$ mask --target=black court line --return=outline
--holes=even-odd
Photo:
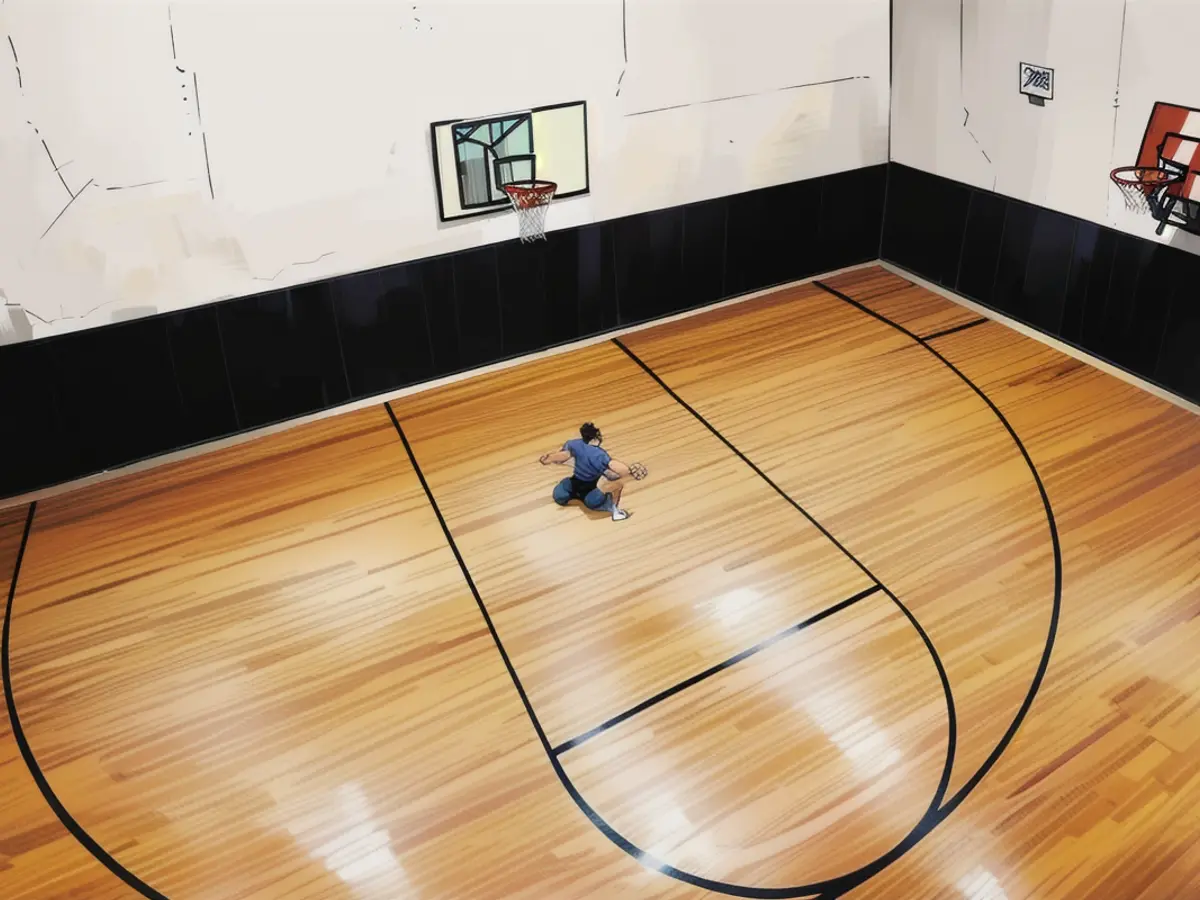
[[[1012,741],[1028,713],[1044,679],[1055,643],[1061,610],[1062,578],[1061,546],[1054,513],[1042,479],[1027,449],[1008,420],[987,394],[925,339],[920,338],[902,326],[884,317],[858,301],[819,281],[814,280],[813,284],[870,316],[896,329],[921,345],[974,391],[994,413],[1009,434],[1022,456],[1034,480],[1043,504],[1052,546],[1054,565],[1054,593],[1051,620],[1044,650],[1029,691],[1013,721],[996,747],[977,771],[938,811],[939,821],[956,809],[994,766]]]
[[[679,395],[652,369],[618,338],[613,338],[612,343],[620,349],[661,387],[674,401],[688,412],[774,490],[781,497],[798,511],[865,574],[877,585],[883,586],[864,564],[852,554],[820,523],[778,485],[760,468]]]
[[[983,317],[964,324],[953,327],[918,338],[921,342],[925,342],[967,330],[991,321],[989,318]]]
[[[934,662],[942,685],[947,707],[948,735],[947,755],[937,790],[926,811],[912,831],[889,852],[872,863],[837,878],[789,889],[784,893],[766,891],[759,893],[743,893],[730,889],[736,886],[699,879],[693,882],[711,889],[740,896],[763,897],[800,897],[817,894],[827,897],[836,897],[860,884],[905,853],[932,829],[949,784],[956,752],[957,736],[956,708],[947,672],[934,644],[921,624],[904,603],[830,532],[694,408],[670,387],[657,373],[618,338],[614,338],[613,343],[641,368],[677,403],[687,411],[792,506],[877,585],[902,612],[921,638]]]
[[[661,692],[608,720],[592,729],[553,748],[554,755],[560,755],[578,746],[684,690],[701,682],[757,654],[790,636],[798,633],[882,590],[881,585],[874,585],[792,626]]]
[[[24,732],[16,705],[12,685],[10,658],[12,612],[19,575],[32,527],[37,505],[36,501],[30,505],[11,581],[3,625],[2,646],[0,650],[0,670],[3,678],[5,700],[13,735],[23,759],[45,801],[65,828],[92,856],[126,884],[150,900],[169,900],[164,895],[148,885],[114,859],[70,814],[54,792],[41,769]]]

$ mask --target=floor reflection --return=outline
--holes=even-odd
[[[992,873],[981,868],[976,868],[973,872],[961,879],[957,885],[966,900],[1008,900],[1008,896],[997,879]]]
[[[287,830],[309,855],[353,889],[350,896],[367,900],[386,897],[406,900],[417,896],[392,848],[392,839],[388,830],[377,821],[367,795],[359,785],[349,784],[340,787],[322,808],[314,809],[288,823]]]
[[[801,701],[801,709],[829,738],[859,773],[868,778],[881,774],[902,761],[902,754],[889,740],[887,732],[878,726],[872,716],[859,717],[856,712],[857,705],[841,691],[827,690]]]

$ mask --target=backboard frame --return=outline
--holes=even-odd
[[[453,145],[447,151],[444,136],[452,133],[453,127],[529,116],[531,123],[531,169],[535,178],[552,180],[560,183],[562,190],[556,196],[556,200],[590,194],[590,150],[586,101],[571,101],[510,112],[444,120],[432,123],[430,127],[430,141],[439,218],[443,224],[469,218],[511,211],[512,207],[509,198],[482,203],[467,204],[463,195],[462,178],[448,172],[446,164],[455,159]],[[565,178],[559,173],[540,164],[537,159],[538,129],[539,115],[574,109],[579,108],[582,121],[582,170],[573,172],[574,178]],[[496,188],[500,190],[499,164],[502,160],[495,161],[497,172],[488,174],[496,179]],[[453,191],[450,207],[457,205],[458,209],[448,208],[447,191]]]
[[[1200,234],[1200,197],[1192,196],[1200,185],[1200,108],[1158,101],[1152,107],[1137,155],[1136,165],[1149,168],[1158,168],[1178,172],[1185,176],[1184,181],[1163,190],[1150,198],[1151,215],[1158,223],[1155,234],[1162,235],[1168,225],[1193,234]],[[1165,156],[1167,143],[1171,140],[1195,145],[1197,151],[1188,165]]]

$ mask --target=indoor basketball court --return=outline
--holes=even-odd
[[[0,583],[7,585],[0,652],[0,900],[1187,900],[1200,897],[1200,91],[1189,56],[1164,49],[1164,36],[1200,28],[1200,6],[1175,0],[1025,0],[665,0],[234,3],[0,0]]]
[[[1194,415],[872,265],[329,418],[5,511],[3,557],[14,578],[3,645],[11,730],[4,735],[6,816],[23,828],[4,848],[5,895],[37,897],[1086,897],[1105,896],[1120,850],[1156,862],[1122,874],[1120,897],[1180,896],[1196,870],[1196,678],[1200,425]],[[626,490],[627,522],[550,499],[558,476],[537,460],[594,419],[614,457],[643,461],[650,475]]]

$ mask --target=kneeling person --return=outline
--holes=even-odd
[[[637,480],[644,468],[637,464],[631,466],[614,459],[601,447],[602,437],[600,430],[593,423],[585,423],[580,430],[580,438],[569,440],[560,450],[545,454],[539,460],[544,465],[561,465],[574,460],[574,476],[562,480],[553,491],[554,501],[564,506],[574,499],[580,500],[591,510],[610,511],[613,521],[622,521],[632,514],[620,508],[620,500],[625,487],[631,479]],[[606,480],[603,489],[598,485],[601,479]]]

